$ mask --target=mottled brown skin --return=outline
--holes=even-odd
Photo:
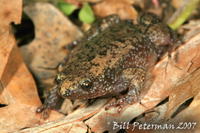
[[[46,104],[42,105],[36,112],[42,112],[44,109],[44,118],[49,117],[49,110],[55,107],[55,104],[59,98],[60,95],[65,98],[74,99],[89,99],[104,96],[117,96],[119,93],[128,89],[128,93],[109,105],[105,108],[108,109],[113,106],[119,106],[118,111],[121,111],[122,107],[137,101],[141,90],[142,90],[145,77],[145,72],[156,63],[161,53],[169,52],[169,58],[173,47],[173,42],[175,38],[173,31],[155,15],[150,13],[145,13],[140,15],[139,24],[134,26],[130,21],[114,21],[118,23],[104,30],[87,40],[79,44],[74,50],[68,59],[67,64],[57,76],[55,79],[54,87],[55,87],[48,99]]]
[[[76,40],[73,42],[63,47],[65,49],[73,50],[77,45],[82,45],[80,44],[84,41],[82,40],[89,40],[97,35],[101,32],[110,27],[113,25],[114,25],[120,22],[120,19],[118,15],[112,15],[108,16],[102,19],[98,20],[96,21],[98,22],[93,23],[91,27],[93,28],[89,29],[85,35],[77,40]],[[69,59],[70,53],[69,56],[66,57],[58,66],[58,70],[62,68],[67,64]]]

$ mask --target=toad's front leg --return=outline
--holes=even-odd
[[[115,106],[119,106],[118,111],[119,113],[125,105],[134,103],[135,102],[139,99],[139,95],[141,90],[143,89],[143,85],[145,77],[145,71],[143,69],[137,68],[129,68],[125,69],[122,73],[122,78],[128,81],[129,81],[127,88],[128,86],[128,92],[127,94],[123,96],[119,99],[114,102],[109,104],[110,105],[107,105],[105,109],[107,110],[111,107]]]
[[[44,111],[43,116],[44,119],[47,119],[49,116],[52,109],[55,109],[56,104],[60,97],[60,94],[58,92],[59,87],[58,85],[54,85],[54,89],[52,90],[50,94],[47,98],[45,102],[42,106],[37,109],[36,113],[40,113]]]

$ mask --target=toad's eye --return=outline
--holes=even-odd
[[[89,90],[92,86],[92,82],[88,80],[86,80],[82,82],[81,87],[81,88],[85,90]]]

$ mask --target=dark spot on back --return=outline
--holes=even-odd
[[[93,55],[92,56],[88,56],[88,60],[89,62],[95,58],[97,56]]]
[[[102,56],[106,56],[107,54],[107,49],[101,51],[100,50],[98,54]]]

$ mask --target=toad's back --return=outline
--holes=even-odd
[[[156,63],[157,57],[157,50],[154,45],[145,34],[141,33],[138,29],[134,28],[134,25],[128,22],[124,21],[102,32],[97,36],[88,41],[82,42],[84,43],[76,47],[69,60],[68,65],[64,68],[63,72],[69,75],[70,73],[75,77],[82,75],[89,75],[93,78],[106,73],[106,70],[110,69],[114,70],[114,69],[119,71],[128,68],[141,68],[144,70],[149,70],[147,69]]]

